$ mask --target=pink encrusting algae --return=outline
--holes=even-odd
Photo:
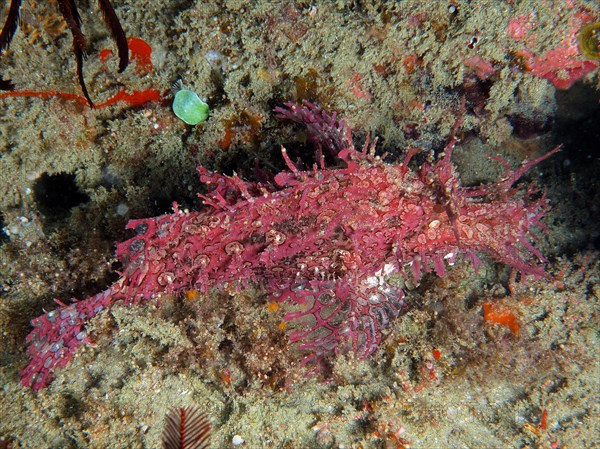
[[[559,89],[568,89],[576,82],[599,67],[598,61],[588,60],[581,53],[578,43],[578,35],[584,26],[598,20],[591,12],[584,8],[580,8],[570,16],[568,31],[558,46],[538,55],[534,54],[531,50],[524,48],[517,51],[516,55],[521,58],[527,72],[535,76],[546,79]],[[508,22],[507,33],[513,39],[531,44],[535,41],[536,37],[535,29],[538,25],[535,19],[535,14],[531,13],[527,15],[522,15],[515,17]]]
[[[136,236],[117,245],[117,256],[123,264],[122,277],[106,291],[45,314],[33,320],[33,330],[27,338],[31,360],[21,373],[22,384],[37,390],[49,384],[56,369],[65,366],[80,346],[89,341],[85,324],[102,310],[120,302],[125,305],[138,305],[162,294],[176,294],[190,288],[205,292],[210,288],[255,283],[268,291],[275,302],[289,301],[297,307],[284,318],[297,323],[289,338],[308,354],[304,361],[317,363],[349,346],[362,358],[374,352],[380,344],[383,330],[406,306],[403,290],[388,283],[389,275],[395,272],[419,280],[424,272],[434,271],[443,277],[446,264],[453,264],[460,253],[478,265],[478,251],[530,275],[546,276],[542,268],[531,259],[544,259],[532,245],[533,232],[548,207],[547,199],[531,186],[522,193],[511,187],[525,171],[556,152],[558,148],[512,171],[501,159],[507,173],[495,184],[476,187],[461,186],[451,160],[458,123],[444,152],[434,164],[426,163],[414,172],[407,164],[416,151],[409,151],[403,163],[387,164],[373,154],[373,145],[365,144],[363,151],[355,150],[348,125],[306,101],[302,106],[290,103],[276,111],[280,117],[294,120],[307,126],[310,141],[320,150],[335,152],[345,167],[325,169],[321,153],[321,163],[308,172],[297,169],[283,148],[282,154],[290,170],[279,173],[272,184],[249,183],[238,178],[219,175],[199,166],[201,181],[207,185],[210,193],[201,196],[210,208],[197,212],[184,212],[174,205],[174,212],[154,218],[131,220],[126,227],[136,231]]]

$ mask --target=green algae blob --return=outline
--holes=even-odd
[[[172,108],[175,115],[188,124],[193,125],[206,121],[209,114],[209,107],[207,103],[203,102],[195,92],[183,89],[178,91],[175,95]]]
[[[600,22],[595,22],[586,25],[581,28],[578,33],[578,45],[580,53],[586,58],[592,60],[600,60]]]

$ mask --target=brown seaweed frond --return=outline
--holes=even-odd
[[[100,9],[103,15],[104,19],[117,46],[119,61],[119,65],[118,72],[120,73],[124,71],[128,64],[129,60],[129,53],[126,35],[112,6],[109,0],[98,0]]]
[[[81,29],[81,17],[80,17],[74,0],[59,0],[58,2],[59,8],[73,37],[73,49],[76,60],[76,65],[77,77],[84,96],[87,100],[90,106],[94,106],[85,84],[83,73],[83,60],[86,55],[87,43],[84,35]]]
[[[174,407],[169,410],[165,417],[166,422],[162,437],[163,449],[207,449],[210,443],[210,439],[211,423],[207,415],[194,406],[187,406],[185,407]]]
[[[0,34],[0,54],[6,49],[7,49],[16,31],[18,25],[21,2],[21,0],[11,0],[8,13],[7,18]],[[0,75],[0,90],[14,90],[14,84],[9,80],[3,79]]]
[[[7,17],[5,24],[0,34],[0,52],[7,48],[13,37],[16,31],[18,23],[20,10],[21,0],[11,0]]]

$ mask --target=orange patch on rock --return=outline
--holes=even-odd
[[[489,323],[501,325],[509,328],[514,335],[517,335],[520,327],[516,315],[509,309],[491,302],[483,303],[484,320]]]

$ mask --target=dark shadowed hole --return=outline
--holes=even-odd
[[[65,394],[63,398],[63,404],[62,402],[63,411],[63,415],[67,418],[75,418],[80,419],[83,412],[83,405],[81,401],[75,396],[71,394]]]
[[[513,128],[513,135],[518,138],[523,139],[530,139],[544,134],[548,132],[552,129],[552,121],[550,117],[541,116],[534,118],[516,114],[508,117],[509,121]]]
[[[67,173],[62,173],[51,175],[45,173],[38,178],[33,186],[34,199],[40,211],[48,220],[53,221],[62,219],[67,217],[73,207],[77,206],[82,203],[89,201],[89,197],[79,190],[75,182],[75,175]]]
[[[600,179],[598,175],[600,171],[600,95],[591,85],[576,83],[571,89],[557,91],[556,98],[558,107],[554,131],[556,144],[563,144],[563,150],[553,158],[557,182],[550,190],[556,222],[562,230],[559,243],[563,251],[571,252],[583,249],[597,249],[600,245]]]
[[[9,241],[9,239],[7,235],[4,231],[5,225],[6,227],[6,222],[2,213],[0,213],[0,245],[8,241]]]

